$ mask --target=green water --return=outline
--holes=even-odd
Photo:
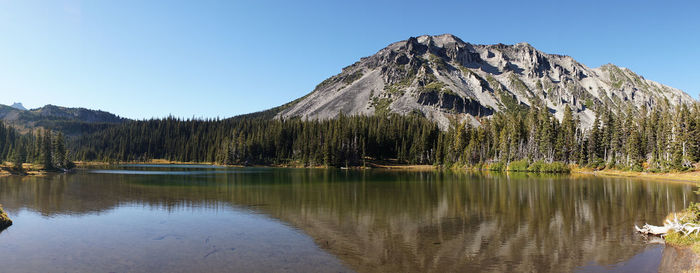
[[[81,170],[74,174],[0,178],[0,202],[14,221],[14,225],[0,234],[0,272],[429,272],[559,272],[573,271],[592,272],[611,271],[657,272],[663,250],[662,246],[650,244],[633,230],[633,224],[660,223],[669,212],[682,209],[697,198],[692,185],[621,178],[604,178],[588,176],[486,175],[437,172],[360,171],[303,169],[240,168],[176,165],[134,165],[100,170]]]

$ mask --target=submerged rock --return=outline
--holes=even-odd
[[[11,220],[8,216],[3,209],[1,205],[0,206],[0,230],[3,230],[8,227],[12,225],[12,221]]]

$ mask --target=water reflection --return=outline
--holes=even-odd
[[[190,166],[162,168],[130,166],[117,172],[83,173],[45,177],[10,177],[0,179],[0,201],[9,212],[27,209],[48,217],[59,215],[86,215],[133,206],[165,212],[177,212],[194,208],[202,208],[208,211],[225,211],[235,208],[261,213],[283,221],[311,236],[317,246],[336,256],[352,269],[360,272],[537,271],[570,271],[580,266],[593,264],[612,265],[625,261],[643,252],[647,246],[631,229],[634,223],[660,222],[668,212],[681,209],[695,198],[690,185],[635,180],[592,177],[460,174],[432,172],[350,171],[291,169],[194,169]]]

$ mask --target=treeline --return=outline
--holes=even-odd
[[[72,139],[68,144],[74,152],[71,159],[106,161],[144,161],[155,159],[189,162],[214,162],[222,164],[270,164],[314,166],[355,166],[364,164],[367,159],[384,160],[390,159],[409,164],[432,164],[446,166],[474,166],[486,168],[537,171],[558,171],[571,164],[599,169],[610,168],[658,171],[681,170],[691,168],[700,158],[700,105],[696,104],[657,108],[671,111],[630,107],[618,110],[598,110],[592,128],[584,128],[568,107],[560,119],[555,118],[546,107],[533,107],[498,113],[488,118],[482,118],[480,127],[454,121],[447,131],[441,131],[436,124],[417,114],[402,116],[392,114],[381,116],[340,116],[331,120],[271,119],[254,116],[221,120],[185,120],[172,118],[127,122]]]
[[[404,116],[394,115],[386,117],[348,116],[341,115],[335,119],[307,121],[298,118],[288,119],[241,118],[222,120],[182,120],[174,118],[158,119],[125,123],[94,134],[82,137],[73,142],[78,160],[124,161],[144,161],[155,158],[189,162],[215,162],[223,164],[289,164],[311,166],[325,165],[332,166],[353,166],[362,164],[365,158],[386,159],[396,159],[406,162],[421,164],[433,164],[435,157],[435,144],[440,132],[437,125],[420,116]]]
[[[74,164],[70,159],[70,155],[66,147],[65,140],[62,133],[55,133],[49,130],[37,130],[36,133],[21,134],[13,127],[7,126],[0,122],[0,162],[11,161],[15,169],[21,171],[23,163],[32,163],[37,164],[40,168],[45,170],[68,169],[73,168]]]
[[[6,126],[1,120],[0,123],[0,162],[4,162],[11,159],[15,152],[15,147],[18,147],[20,142],[22,141],[22,135],[14,128],[10,126]]]
[[[436,160],[438,164],[450,164],[477,165],[481,163],[492,163],[495,169],[504,168],[502,163],[509,167],[514,160],[519,162],[514,166],[521,166],[524,159],[528,164],[560,162],[566,164],[576,164],[597,169],[609,168],[658,171],[683,170],[690,168],[700,159],[700,104],[676,106],[672,111],[648,110],[645,106],[640,110],[630,107],[620,111],[599,111],[596,115],[591,129],[584,129],[568,107],[565,111],[561,122],[552,115],[546,107],[532,107],[527,110],[495,114],[492,118],[483,120],[481,126],[475,127],[465,124],[455,124],[438,139]]]

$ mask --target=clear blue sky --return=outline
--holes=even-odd
[[[10,104],[18,100],[30,108],[50,104],[106,110],[129,118],[163,117],[171,114],[181,117],[227,117],[277,106],[310,92],[316,84],[364,56],[371,55],[393,42],[424,34],[452,33],[470,43],[514,43],[526,41],[544,52],[570,55],[589,67],[596,67],[609,62],[629,68],[647,78],[684,90],[697,99],[700,92],[700,4],[695,1],[344,1],[145,1],[0,0],[0,104]]]

